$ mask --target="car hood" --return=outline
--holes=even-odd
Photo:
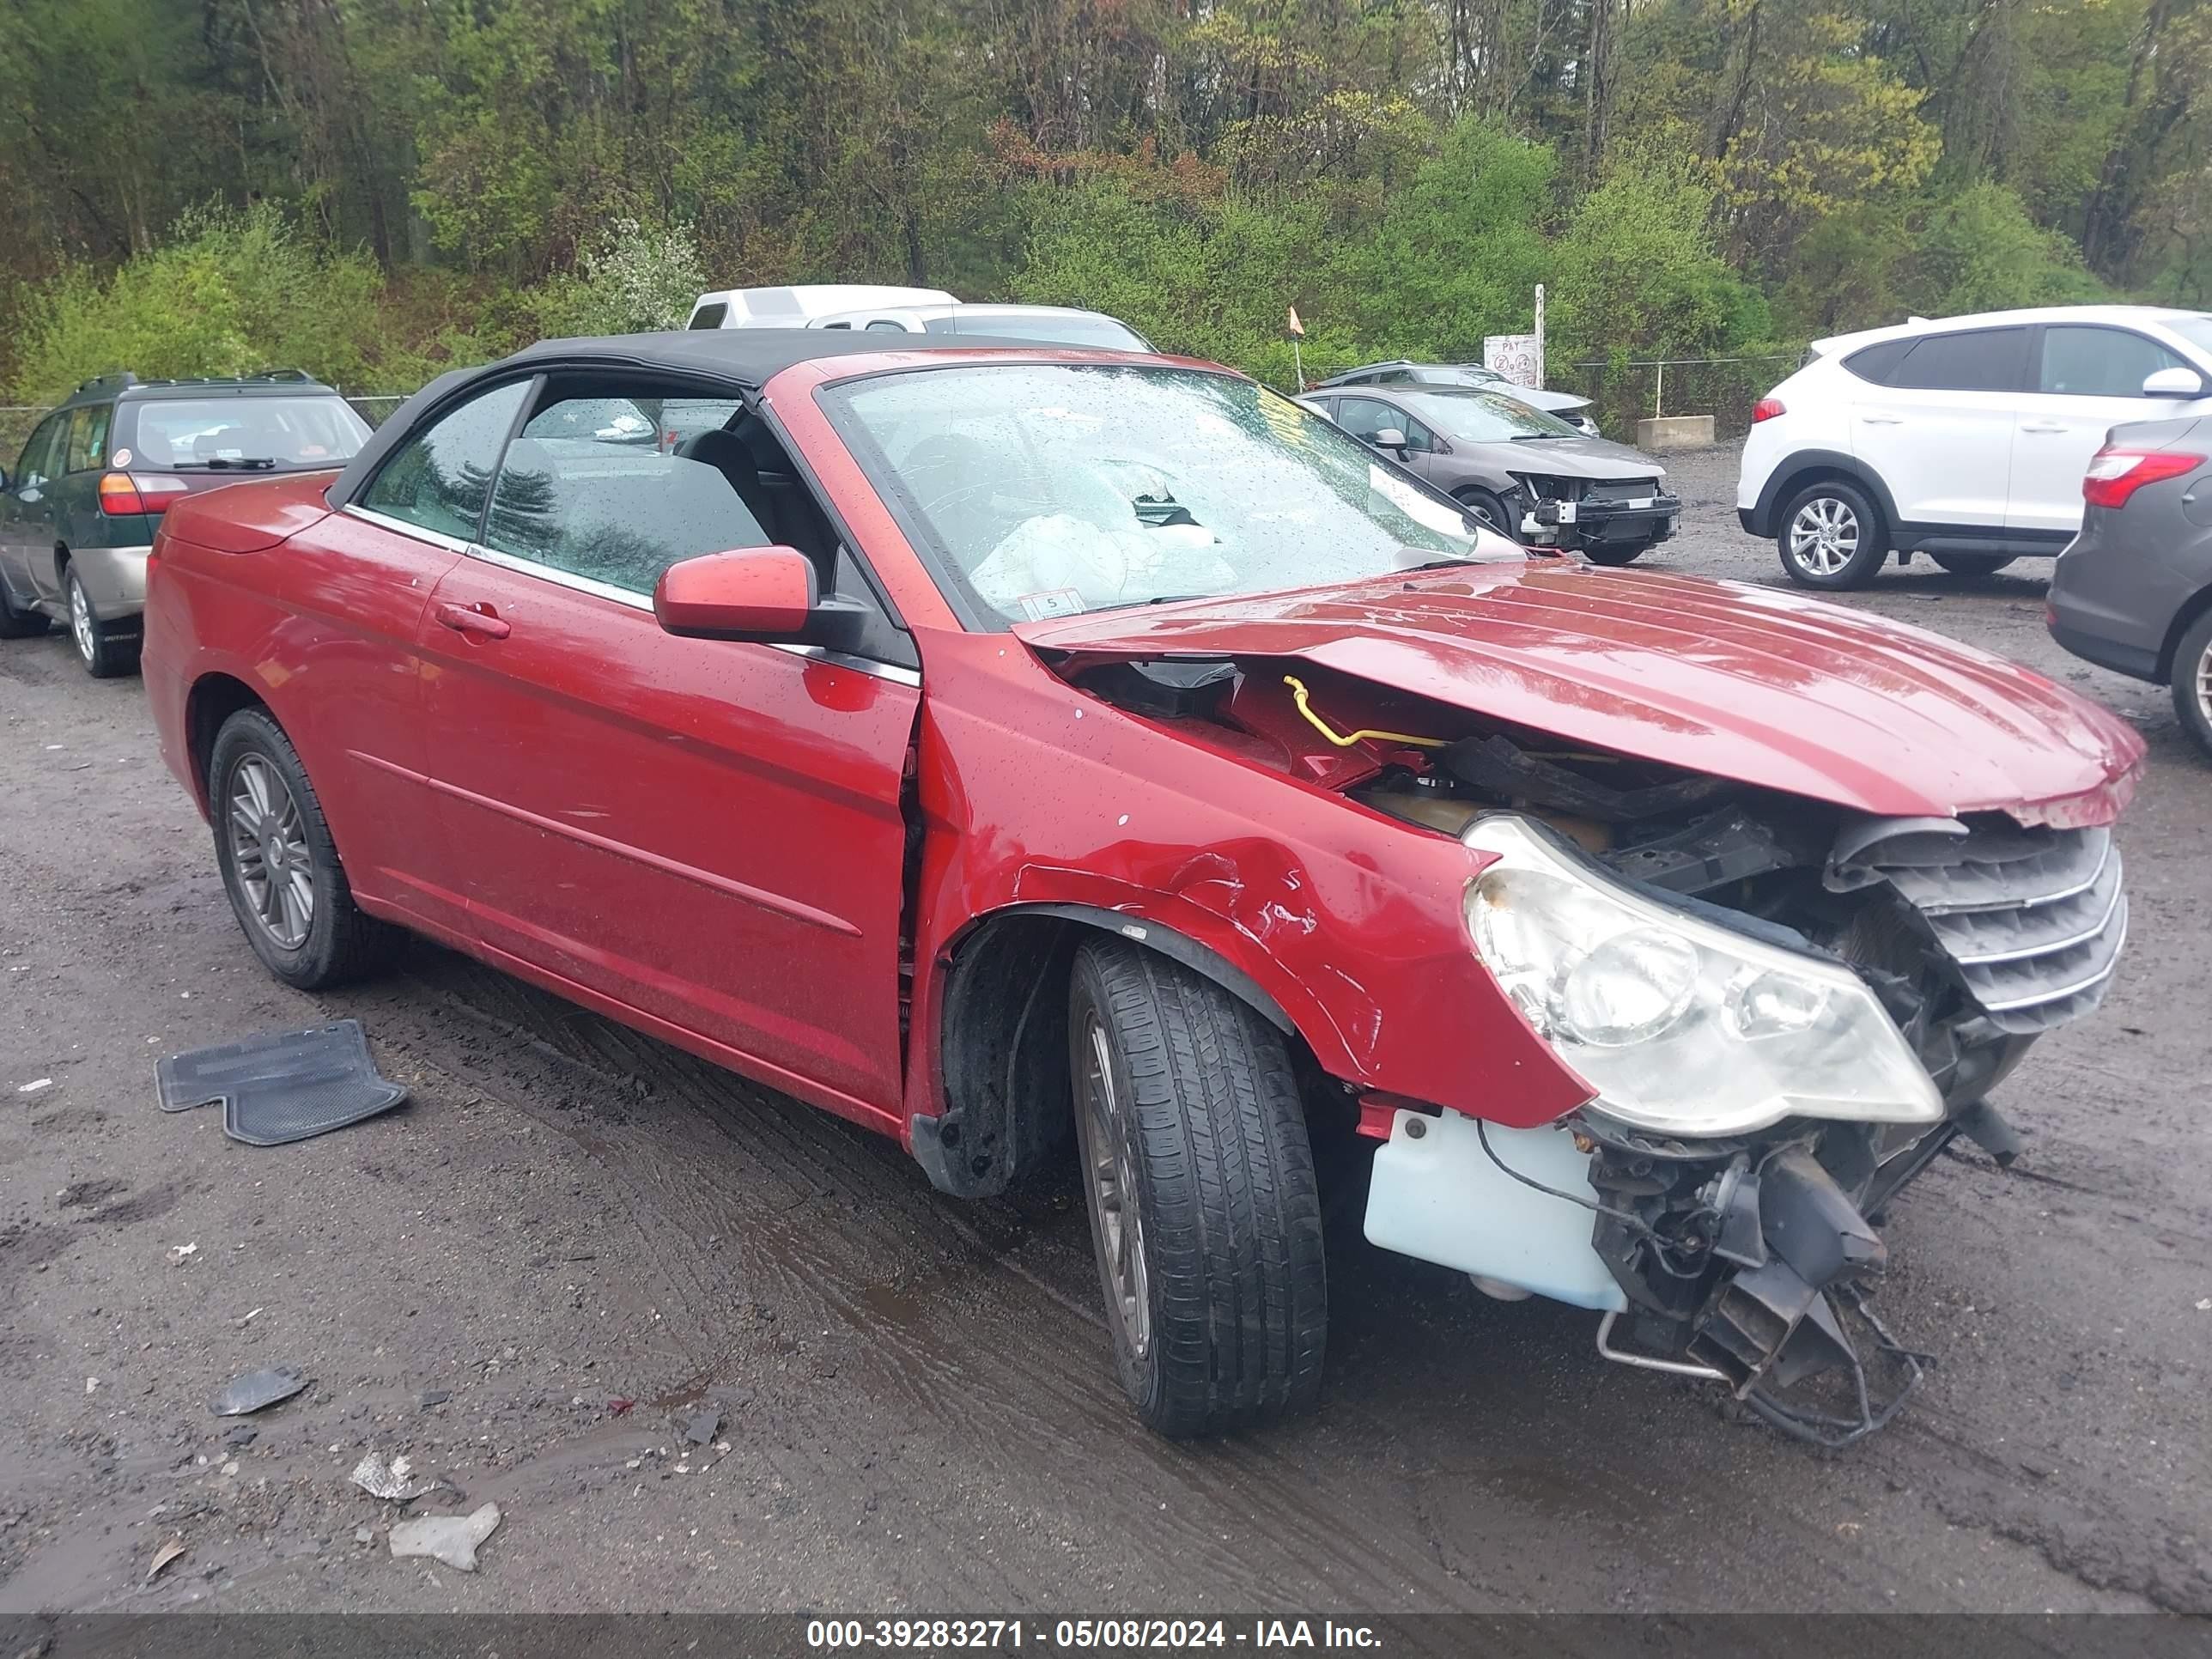
[[[1450,439],[1455,453],[1476,454],[1507,471],[1540,476],[1594,479],[1663,478],[1665,470],[1657,462],[1629,447],[1603,438],[1579,436],[1535,439],[1523,441]]]
[[[2131,792],[2144,744],[2122,720],[2032,671],[1928,632],[1784,592],[1694,577],[1547,560],[1378,578],[1328,587],[1095,613],[1016,626],[1015,635],[1045,656],[1095,660],[1180,657],[1296,659],[1576,742],[1893,817],[2002,810],[2024,823],[2078,825],[2111,822]]]
[[[1579,411],[1589,407],[1591,399],[1570,393],[1508,384],[1496,386],[1491,389],[1534,408],[1556,413]]]

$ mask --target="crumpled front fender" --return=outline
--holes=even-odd
[[[908,1112],[934,1116],[944,1109],[940,1070],[943,974],[979,921],[1020,908],[1084,908],[1116,919],[1115,931],[1165,929],[1224,962],[1278,1008],[1325,1072],[1356,1089],[1380,1091],[1519,1127],[1552,1121],[1589,1095],[1511,1008],[1471,948],[1461,913],[1475,860],[1460,843],[1370,811],[1337,794],[1219,751],[1164,723],[1127,713],[1062,683],[1018,643],[996,635],[933,636],[925,645],[927,693],[919,739],[916,790],[923,824],[908,1088]]]

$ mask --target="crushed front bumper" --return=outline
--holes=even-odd
[[[2008,1163],[2014,1143],[1993,1110],[1979,1105],[1927,1128],[1902,1146],[1886,1146],[1865,1125],[1797,1123],[1765,1136],[1724,1142],[1636,1143],[1579,1115],[1547,1127],[1516,1130],[1448,1113],[1396,1109],[1375,1158],[1364,1225],[1371,1243],[1468,1273],[1480,1290],[1504,1300],[1534,1295],[1602,1312],[1596,1346],[1608,1360],[1718,1382],[1778,1429],[1826,1446],[1844,1445],[1881,1426],[1919,1383],[1923,1358],[1898,1346],[1866,1304],[1888,1260],[1873,1216],[1956,1134],[1966,1133]]]
[[[1521,521],[1521,532],[1534,545],[1577,550],[1599,544],[1655,544],[1672,538],[1679,520],[1681,505],[1678,497],[1655,489],[1651,494],[1613,499],[1584,499],[1577,501],[1535,500],[1526,506]]]

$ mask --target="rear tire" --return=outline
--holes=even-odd
[[[1589,562],[1608,567],[1622,567],[1632,563],[1653,545],[1650,542],[1622,543],[1609,542],[1586,545],[1582,550]]]
[[[2209,611],[2191,624],[2177,644],[2171,675],[2171,691],[2179,723],[2208,757],[2212,757],[2212,611]]]
[[[70,634],[85,671],[94,678],[116,678],[135,672],[139,664],[140,641],[137,636],[118,639],[113,625],[100,619],[73,565],[64,569],[64,600],[69,611]]]
[[[264,710],[247,708],[230,715],[216,734],[208,767],[208,793],[218,866],[237,920],[249,944],[272,976],[295,988],[313,991],[362,976],[386,964],[398,933],[358,908],[315,793],[289,738]]]
[[[1776,544],[1785,574],[1797,585],[1822,592],[1860,588],[1873,580],[1888,550],[1887,532],[1878,509],[1858,486],[1827,479],[1802,489],[1787,501],[1780,516]]]
[[[1936,564],[1950,574],[1964,576],[1984,576],[1992,574],[2015,562],[2015,556],[1969,554],[1931,552],[1929,556]]]
[[[1321,1203],[1297,1088],[1284,1037],[1249,1006],[1175,962],[1116,940],[1097,940],[1077,951],[1070,984],[1071,1054],[1084,1182],[1118,1369],[1127,1394],[1149,1427],[1176,1438],[1219,1433],[1310,1404],[1319,1389],[1326,1336],[1327,1297]]]

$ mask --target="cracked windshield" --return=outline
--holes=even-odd
[[[1378,463],[1371,452],[1325,420],[1249,381],[1194,370],[1025,364],[880,377],[825,393],[841,429],[985,626],[1206,596],[1265,592],[1476,558],[1475,529],[1456,507]]]

